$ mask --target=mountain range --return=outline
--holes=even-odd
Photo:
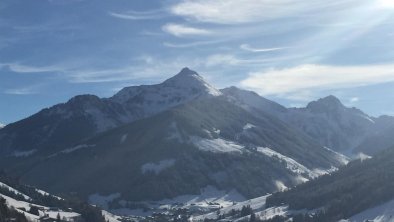
[[[360,153],[372,155],[393,145],[392,137],[394,125],[394,118],[388,116],[372,117],[355,108],[347,108],[333,95],[309,103],[305,108],[288,108],[260,96],[253,92],[233,87],[217,90],[195,71],[185,68],[179,73],[161,84],[126,87],[110,98],[102,98],[92,95],[82,95],[72,98],[68,102],[44,109],[28,118],[9,124],[0,130],[0,167],[23,182],[60,195],[75,194],[98,205],[116,210],[147,205],[147,201],[158,201],[174,199],[186,195],[200,195],[204,189],[212,187],[216,190],[234,194],[242,199],[253,198],[277,191],[281,191],[331,172],[347,164],[350,158]]]

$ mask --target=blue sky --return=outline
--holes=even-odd
[[[1,0],[0,5],[0,122],[7,124],[28,116],[46,107],[65,101],[78,94],[95,94],[102,97],[109,97],[124,86],[157,83],[173,75],[186,66],[197,71],[218,88],[233,85],[256,91],[261,95],[287,106],[303,106],[309,101],[331,94],[336,95],[348,106],[357,106],[371,115],[394,114],[394,0],[246,0],[104,0],[100,1],[86,0],[43,0],[37,1],[15,0]]]

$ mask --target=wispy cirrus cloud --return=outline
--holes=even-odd
[[[4,64],[0,64],[0,69],[8,68],[10,71],[18,73],[34,73],[53,72],[57,72],[62,71],[66,68],[57,65],[55,66],[37,66],[25,65],[18,63],[2,63]]]
[[[38,91],[35,85],[31,86],[23,87],[19,88],[15,88],[7,89],[3,91],[4,94],[13,95],[28,95],[37,94],[38,92]]]
[[[181,24],[169,23],[162,27],[162,30],[168,33],[178,37],[187,36],[197,35],[198,36],[203,36],[212,34],[212,31],[207,30],[202,28],[198,28],[192,27],[185,25]]]
[[[312,90],[328,90],[357,87],[390,82],[394,82],[394,64],[363,65],[357,66],[334,66],[324,65],[307,64],[294,67],[278,69],[273,69],[261,72],[255,72],[250,74],[246,79],[241,82],[242,86],[256,91],[264,95],[290,95],[295,93],[304,92]]]
[[[212,41],[200,41],[185,43],[179,43],[163,42],[163,45],[167,47],[174,48],[186,48],[199,46],[203,46],[207,45],[214,44],[222,42],[222,40],[214,40]]]
[[[288,56],[266,57],[241,57],[234,54],[214,54],[207,56],[204,60],[204,65],[209,67],[216,66],[220,66],[224,67],[229,66],[242,66],[251,68],[262,67],[270,66],[278,62],[293,60],[299,57],[297,56]]]
[[[268,52],[277,51],[289,48],[290,47],[283,47],[267,48],[257,48],[253,47],[248,44],[241,44],[240,47],[240,49],[242,49],[246,51],[253,52]]]
[[[239,0],[218,0],[214,1],[208,0],[198,0],[194,1],[184,0],[179,3],[172,6],[170,10],[173,14],[181,16],[201,22],[217,23],[222,24],[236,24],[269,20],[273,19],[293,16],[308,13],[313,13],[320,9],[324,9],[340,8],[352,2],[348,0],[341,0],[334,2],[319,0],[315,1],[285,0],[278,0],[274,1],[270,0],[251,0],[247,1]]]
[[[115,12],[108,12],[109,15],[116,18],[131,20],[140,20],[159,19],[164,17],[167,16],[167,15],[164,10],[160,10],[142,11],[134,11],[130,10],[128,11],[123,13]]]

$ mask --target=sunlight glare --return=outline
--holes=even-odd
[[[394,0],[379,0],[379,4],[381,7],[388,8],[393,8],[394,10]]]

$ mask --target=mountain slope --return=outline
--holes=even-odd
[[[371,159],[354,161],[333,174],[324,176],[316,180],[298,186],[287,192],[274,194],[272,197],[267,198],[267,202],[268,206],[280,205],[283,203],[289,204],[290,209],[296,210],[307,209],[319,209],[325,212],[316,216],[316,221],[331,221],[349,218],[356,214],[373,207],[378,206],[394,199],[394,191],[393,187],[394,175],[393,171],[394,167],[394,149],[389,149],[378,154]]]
[[[254,197],[298,184],[346,163],[346,159],[335,153],[320,146],[282,122],[270,116],[262,116],[258,118],[244,110],[218,97],[219,98],[199,99],[153,116],[106,132],[67,149],[38,160],[34,166],[27,167],[20,165],[25,170],[21,176],[22,181],[48,190],[55,193],[63,193],[76,192],[81,196],[86,198],[97,193],[102,195],[119,194],[116,199],[132,201],[157,200],[188,194],[199,194],[202,187],[213,186],[222,190],[235,190],[246,197]],[[8,165],[16,159],[9,159]]]
[[[106,218],[103,217],[101,210],[78,200],[74,197],[69,199],[65,199],[55,196],[43,191],[30,186],[20,184],[17,180],[7,176],[4,172],[0,172],[0,221],[15,221],[19,222],[48,221],[55,221],[59,216],[62,221],[70,221],[103,222],[109,219],[113,222],[117,221],[105,214]]]

